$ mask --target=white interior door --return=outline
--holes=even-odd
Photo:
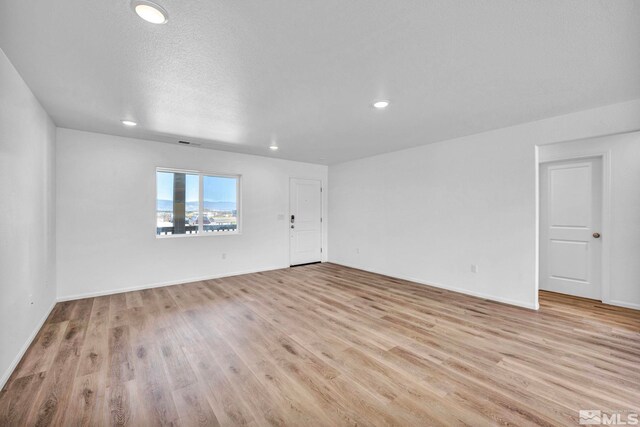
[[[602,162],[600,158],[575,160],[541,164],[540,180],[540,289],[600,300],[601,296],[602,240],[600,233],[602,218]]]
[[[290,265],[297,265],[321,261],[322,253],[322,189],[320,180],[300,179],[292,178],[290,184],[290,216],[289,220],[290,242]]]

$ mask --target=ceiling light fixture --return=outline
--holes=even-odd
[[[382,109],[386,108],[389,104],[389,101],[385,100],[380,100],[373,103],[373,106],[378,109]]]
[[[123,120],[121,121],[123,125],[132,127],[137,125],[137,123],[133,121],[127,120]]]
[[[155,24],[165,24],[168,20],[168,14],[166,10],[157,4],[149,1],[143,0],[133,0],[131,3],[131,7],[139,17],[148,22]]]
[[[269,146],[269,149],[273,151],[276,151],[280,148],[276,145],[273,144]]]

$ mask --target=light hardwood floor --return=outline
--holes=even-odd
[[[577,425],[579,409],[640,411],[640,312],[550,293],[542,293],[539,313],[331,264],[320,264],[61,303],[56,307],[0,395],[0,425],[254,425],[330,426],[349,425]]]

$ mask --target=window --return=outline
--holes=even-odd
[[[240,176],[208,174],[195,171],[186,171],[163,169],[158,168],[156,172],[157,191],[156,196],[156,236],[184,235],[231,234],[239,232]]]

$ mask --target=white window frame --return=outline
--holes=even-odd
[[[154,235],[159,239],[192,237],[215,236],[221,236],[238,235],[242,234],[242,220],[243,216],[242,209],[242,175],[238,174],[218,173],[186,169],[161,167],[157,167],[155,171],[155,185],[156,195],[154,205]],[[194,175],[198,175],[199,179],[199,189],[198,232],[194,234],[183,234],[157,235],[157,209],[158,191],[157,174],[160,172],[175,173],[182,173]],[[236,199],[237,221],[236,231],[208,232],[204,232],[204,225],[202,220],[204,212],[204,190],[203,186],[204,176],[236,179]]]

